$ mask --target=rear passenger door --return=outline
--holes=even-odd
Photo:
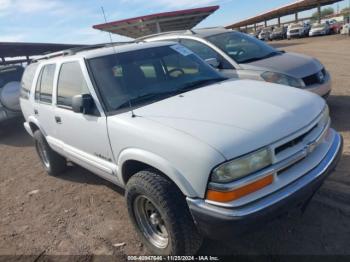
[[[116,166],[114,163],[108,136],[106,120],[104,113],[95,106],[94,112],[88,115],[80,113],[73,112],[72,107],[72,98],[77,95],[89,94],[93,96],[97,105],[96,97],[91,83],[88,79],[88,74],[85,67],[84,62],[78,61],[70,61],[62,63],[59,72],[57,83],[57,90],[55,114],[54,115],[56,127],[58,128],[58,138],[65,153],[70,159],[82,166],[110,180],[115,172]]]
[[[56,135],[55,123],[53,118],[54,110],[52,103],[52,99],[54,80],[56,68],[56,64],[49,64],[42,66],[39,75],[37,82],[36,81],[35,98],[34,113],[40,124],[41,130],[46,137],[52,137]]]

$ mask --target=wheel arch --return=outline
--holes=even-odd
[[[37,119],[33,117],[29,117],[27,121],[31,131],[32,131],[33,135],[35,131],[40,130],[41,134],[42,133],[45,137],[46,135],[45,131],[41,128],[41,125],[40,125],[38,120]]]
[[[194,189],[189,182],[176,168],[172,166],[170,162],[163,158],[153,153],[140,149],[132,148],[128,148],[130,149],[123,150],[118,159],[118,175],[120,180],[125,186],[130,178],[139,171],[151,168],[157,170],[163,174],[167,178],[173,182],[180,190],[185,196],[196,197],[197,195]]]

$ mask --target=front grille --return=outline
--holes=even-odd
[[[295,146],[302,142],[304,138],[314,131],[317,127],[318,126],[317,124],[307,132],[296,138],[280,146],[275,149],[275,155],[277,155],[281,152],[287,149]]]
[[[290,33],[296,34],[294,33],[299,33],[299,29],[295,29],[297,30],[290,30]]]
[[[305,86],[308,86],[316,84],[321,84],[325,81],[326,73],[325,69],[323,68],[321,71],[311,75],[304,78],[303,79]],[[323,77],[323,78],[320,77],[320,73],[322,73]]]

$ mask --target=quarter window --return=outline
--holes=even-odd
[[[72,98],[77,95],[87,94],[91,93],[89,91],[84,77],[79,62],[70,62],[62,64],[60,72],[58,81],[57,94],[57,105],[72,108]]]
[[[38,66],[38,63],[33,63],[35,64],[30,64],[25,70],[22,78],[21,85],[22,89],[21,90],[21,97],[25,99],[27,99],[29,98],[29,94],[33,83],[35,73]]]

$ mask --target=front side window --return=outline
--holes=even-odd
[[[205,44],[195,40],[189,39],[181,39],[181,44],[185,46],[201,57],[201,58],[205,60],[214,58],[221,62],[221,69],[232,69],[232,67],[223,57],[210,47]]]
[[[238,63],[247,63],[256,61],[270,57],[280,54],[277,50],[261,41],[255,38],[245,34],[237,32],[229,32],[207,37],[207,40],[214,44]]]
[[[88,62],[93,77],[108,111],[113,112],[124,108],[140,106],[161,100],[174,95],[212,83],[224,80],[224,78],[192,52],[181,45],[176,44],[171,46],[164,46],[120,53],[89,59]]]
[[[63,64],[62,65],[60,71],[58,80],[57,93],[57,105],[70,108],[72,107],[72,98],[77,95],[87,94],[91,93],[89,91],[83,74],[79,62],[68,62]]]

